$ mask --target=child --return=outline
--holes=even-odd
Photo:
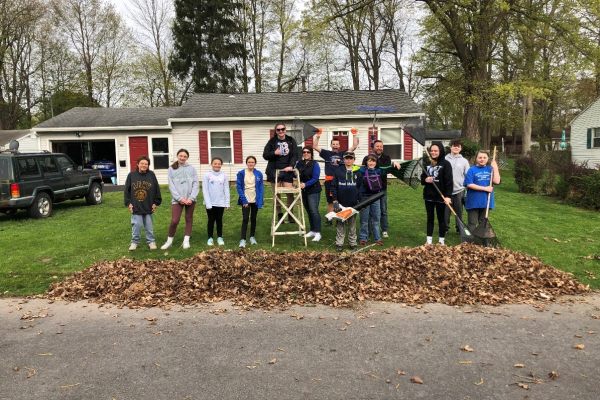
[[[166,243],[160,249],[165,250],[171,247],[182,212],[185,207],[185,234],[182,246],[183,249],[189,249],[190,245],[189,241],[192,230],[193,220],[193,215],[199,191],[199,178],[196,170],[192,165],[187,163],[189,156],[189,152],[185,149],[180,149],[177,154],[177,160],[169,168],[167,173],[169,188],[172,198],[172,216]]]
[[[203,178],[202,190],[203,192],[203,202],[206,207],[208,218],[207,228],[208,238],[207,245],[214,246],[213,235],[215,222],[217,226],[217,241],[218,245],[225,245],[224,241],[222,237],[222,228],[223,214],[225,209],[229,210],[230,204],[230,196],[228,179],[225,173],[221,172],[222,163],[222,159],[218,157],[214,157],[211,161],[212,170],[207,172]]]
[[[302,150],[302,160],[298,161],[295,168],[299,170],[301,192],[303,204],[308,212],[309,219],[310,231],[304,236],[309,237],[313,237],[312,241],[318,242],[321,238],[321,217],[319,212],[320,194],[322,190],[319,179],[320,173],[320,166],[313,158],[313,148],[310,146],[304,146]]]
[[[425,206],[427,214],[427,235],[426,244],[432,244],[432,238],[434,226],[434,213],[437,214],[437,218],[439,227],[439,243],[443,245],[445,242],[446,225],[445,220],[445,211],[446,205],[451,203],[451,199],[453,187],[452,165],[444,158],[445,153],[444,148],[441,142],[433,142],[429,150],[431,161],[430,165],[426,167],[426,171],[422,171],[421,182],[424,186],[423,197],[425,201]],[[443,193],[443,199],[439,192]]]
[[[497,185],[501,183],[501,179],[497,163],[495,159],[491,161],[491,166],[487,165],[489,158],[487,151],[480,150],[477,155],[476,160],[476,164],[469,169],[463,184],[467,187],[467,197],[465,207],[468,214],[468,228],[472,233],[477,225],[485,220],[488,198],[488,194],[490,194],[490,209],[494,209],[494,199],[493,188],[490,184],[490,177],[493,173],[492,180],[493,184]]]
[[[460,234],[458,226],[459,224],[458,219],[462,220],[462,214],[465,197],[465,188],[463,184],[465,177],[470,166],[469,163],[460,153],[462,149],[462,140],[459,138],[455,138],[450,143],[450,154],[447,154],[445,158],[452,166],[453,178],[452,205],[456,213],[455,222],[456,233]],[[451,211],[449,207],[446,207],[445,214],[446,229],[449,231]]]
[[[380,234],[379,227],[381,215],[380,201],[376,201],[360,211],[360,226],[359,235],[360,245],[365,245],[370,232],[372,233],[374,242],[378,245],[383,245]],[[383,190],[381,176],[387,173],[376,167],[378,161],[376,156],[371,154],[366,157],[366,167],[361,167],[360,170],[364,175],[362,186],[360,193],[360,201],[363,201]]]
[[[153,214],[162,201],[161,193],[157,179],[153,171],[149,171],[150,160],[148,156],[144,155],[138,157],[136,170],[130,172],[126,178],[124,194],[124,205],[128,207],[131,213],[132,238],[129,251],[136,250],[141,238],[141,231],[142,225],[145,229],[146,241],[151,250],[157,249],[153,232]]]
[[[362,174],[359,170],[354,170],[353,165],[355,158],[354,152],[347,151],[343,156],[344,166],[335,170],[331,188],[331,192],[333,199],[334,211],[339,211],[341,205],[345,207],[354,207],[358,202],[359,195],[362,184]],[[344,238],[347,230],[348,240],[351,249],[355,250],[357,247],[356,222],[356,213],[343,222],[338,221],[336,228],[336,250],[339,252],[343,251]]]
[[[242,206],[242,217],[241,238],[239,248],[245,248],[246,244],[246,235],[249,218],[251,222],[250,237],[250,244],[254,245],[258,244],[255,238],[257,215],[258,210],[262,208],[263,204],[263,198],[264,188],[263,175],[260,171],[255,169],[257,161],[254,156],[248,156],[246,159],[247,168],[238,172],[236,182],[236,186],[239,196],[237,204]]]

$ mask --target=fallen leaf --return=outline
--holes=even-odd
[[[520,383],[517,383],[518,386],[526,390],[529,390],[529,386],[525,384],[518,382]]]
[[[464,345],[466,346],[461,347],[461,350],[469,352],[473,352],[473,349],[468,345]]]
[[[270,363],[268,364],[274,364],[278,361],[276,360],[278,359],[274,358],[268,362]]]
[[[457,363],[462,364],[472,364],[472,361],[460,361]]]
[[[517,368],[524,368],[524,364],[518,363],[520,364],[515,364],[514,367]]]
[[[411,382],[419,384],[423,384],[424,383],[422,379],[420,377],[416,376],[415,376],[411,378]]]
[[[404,371],[399,370],[398,372],[397,370],[397,375],[406,375],[406,372]]]
[[[552,380],[558,377],[558,373],[554,371],[551,371],[551,373],[549,373],[548,378],[550,380]]]
[[[484,382],[483,378],[481,378],[480,382],[475,383],[475,385],[479,386],[483,384]]]
[[[246,368],[251,369],[253,369],[257,367],[254,365],[250,366],[246,366]]]
[[[77,384],[66,385],[60,386],[61,389],[65,389],[75,387],[80,385],[80,383],[75,383]]]
[[[573,346],[574,349],[578,349],[581,350],[585,348],[585,345],[583,344],[578,344]]]

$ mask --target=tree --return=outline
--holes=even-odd
[[[242,78],[238,65],[245,56],[245,48],[243,43],[239,42],[243,28],[236,16],[239,3],[231,0],[175,0],[175,21],[172,29],[174,40],[174,51],[170,58],[169,69],[181,79],[191,76],[195,86],[194,92],[233,92],[239,88]]]

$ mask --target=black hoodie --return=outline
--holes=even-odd
[[[423,172],[421,176],[421,184],[424,185],[423,198],[427,201],[443,202],[442,198],[432,183],[426,183],[425,180],[428,176],[433,176],[435,184],[445,197],[452,198],[453,184],[452,166],[445,158],[445,150],[443,144],[440,142],[433,142],[432,145],[437,145],[440,151],[439,155],[437,158],[437,165],[432,167],[431,165],[426,166],[426,171]]]

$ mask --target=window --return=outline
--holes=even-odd
[[[223,160],[223,164],[232,163],[233,160],[232,155],[232,144],[231,135],[228,131],[226,132],[210,132],[210,143],[211,159],[215,157],[219,157]]]
[[[0,180],[9,180],[13,179],[12,174],[12,168],[10,168],[11,164],[11,160],[7,158],[1,158],[0,161]]]
[[[595,128],[593,129],[592,144],[592,148],[600,148],[600,128]]]
[[[34,158],[19,158],[18,161],[19,174],[21,178],[28,177],[37,176],[41,175],[37,164]]]
[[[153,161],[152,163],[153,169],[169,169],[169,142],[168,138],[152,138],[152,155]]]
[[[403,134],[402,130],[397,128],[381,128],[381,134],[380,138],[384,144],[384,153],[389,156],[393,160],[403,160],[403,155],[402,148]]]
[[[49,156],[45,157],[39,158],[40,165],[45,175],[46,174],[54,174],[59,173],[59,169],[53,157],[52,156]]]
[[[73,162],[68,158],[65,156],[58,156],[57,159],[60,168],[63,172],[66,171],[73,171],[77,170],[77,168]]]

